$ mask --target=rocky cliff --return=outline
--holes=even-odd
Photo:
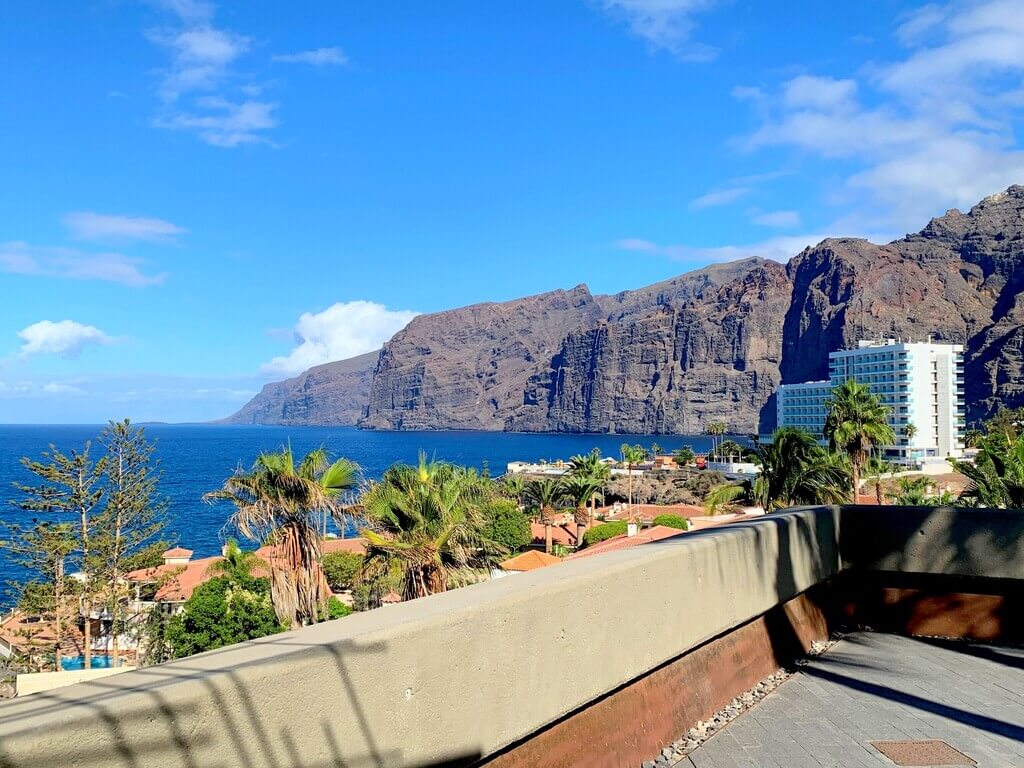
[[[779,383],[826,377],[828,352],[879,334],[923,341],[927,336],[966,344],[969,419],[979,418],[1000,404],[1024,405],[1024,187],[1013,187],[980,203],[965,214],[952,209],[919,232],[883,246],[856,239],[829,239],[795,256],[788,264],[752,259],[711,266],[650,287],[609,296],[593,296],[584,285],[504,303],[483,304],[417,317],[382,348],[371,376],[365,362],[346,361],[316,368],[288,382],[270,385],[233,419],[271,423],[349,423],[359,402],[366,404],[360,424],[367,428],[670,433],[697,433],[712,421],[726,421],[735,432],[770,428],[774,412],[772,394]]]
[[[265,385],[259,394],[236,413],[220,422],[227,424],[324,425],[353,426],[363,417],[369,398],[370,383],[379,352],[375,351],[355,357],[314,367],[294,378]]]

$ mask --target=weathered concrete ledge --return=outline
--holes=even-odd
[[[668,669],[675,679],[729,660],[728,650],[763,648],[774,642],[770,626],[782,613],[810,632],[822,632],[818,601],[807,601],[805,592],[835,580],[846,567],[860,573],[920,568],[920,572],[988,577],[988,562],[997,579],[1023,579],[1024,561],[1010,557],[1022,534],[1009,518],[983,510],[903,510],[888,506],[884,515],[855,508],[799,509],[760,520],[564,564],[112,677],[0,705],[0,766],[99,766],[403,766],[468,765],[519,747],[529,738],[603,703]],[[597,765],[585,744],[578,744],[579,764]],[[705,653],[703,667],[684,659]],[[865,520],[876,536],[859,535]],[[969,567],[954,556],[963,547]],[[1001,539],[1016,534],[1016,545]]]

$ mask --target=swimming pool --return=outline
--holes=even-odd
[[[67,671],[76,670],[81,670],[85,668],[85,661],[84,656],[62,656],[61,662],[63,670]],[[91,658],[91,667],[95,669],[106,669],[113,667],[112,658],[108,655],[93,654]]]

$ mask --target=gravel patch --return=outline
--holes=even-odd
[[[674,765],[721,730],[730,722],[775,690],[802,666],[807,663],[807,657],[815,657],[827,652],[840,638],[836,636],[827,641],[814,641],[809,649],[806,657],[796,660],[792,668],[781,668],[747,691],[736,697],[706,720],[699,721],[677,740],[663,748],[657,758],[643,762],[640,768],[667,768]]]

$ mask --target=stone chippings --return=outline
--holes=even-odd
[[[713,714],[706,720],[699,721],[678,739],[663,748],[656,759],[644,761],[641,768],[661,768],[674,765],[704,743],[721,730],[730,722],[762,700],[795,673],[797,667],[806,664],[806,659],[796,660],[793,669],[781,668],[747,691],[735,697],[724,707]],[[828,651],[840,638],[836,636],[827,641],[813,641],[807,653],[807,657],[816,657]]]

